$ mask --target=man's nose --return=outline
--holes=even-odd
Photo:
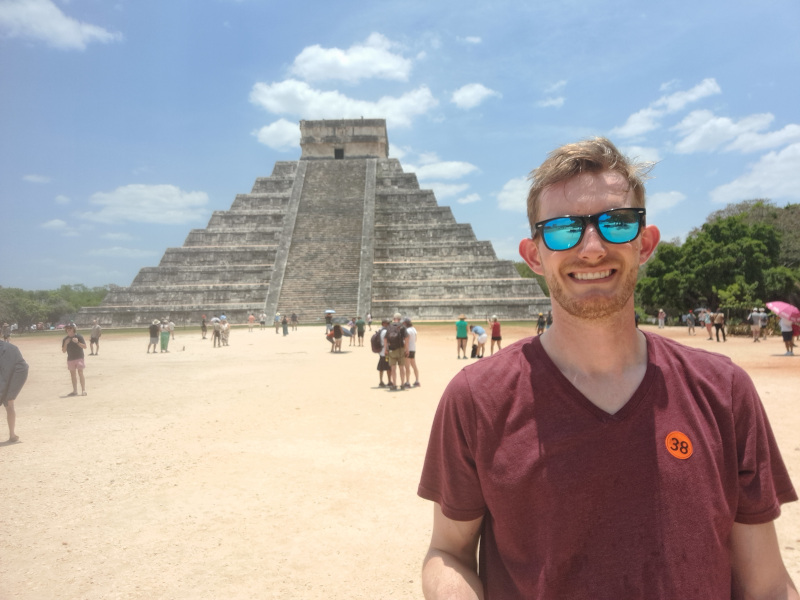
[[[607,252],[606,243],[597,230],[595,225],[590,224],[585,231],[578,249],[581,257],[590,260],[596,260],[605,256]]]

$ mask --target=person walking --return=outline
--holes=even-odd
[[[761,326],[761,315],[759,312],[757,307],[754,307],[752,311],[747,318],[751,325],[751,331],[753,338],[753,342],[760,342]]]
[[[718,308],[716,313],[714,314],[713,321],[716,337],[716,341],[720,342],[719,336],[721,331],[724,343],[728,340],[726,338],[725,325],[725,314]]]
[[[418,368],[416,362],[416,346],[418,335],[417,331],[409,317],[407,317],[402,321],[408,336],[407,352],[405,366],[406,387],[420,387]],[[410,384],[410,370],[414,371],[415,381],[413,385]]]
[[[169,323],[166,317],[161,321],[160,340],[160,353],[167,353],[170,351],[168,349],[170,338],[171,333],[169,329]]]
[[[81,392],[82,397],[87,395],[84,373],[85,366],[84,357],[84,351],[87,347],[83,336],[77,333],[76,328],[74,324],[70,324],[65,327],[66,336],[62,340],[62,353],[67,353],[67,364],[71,379],[73,391],[66,396],[78,396],[77,385],[80,380]]]
[[[457,354],[457,359],[461,359],[463,354],[463,359],[467,359],[467,342],[469,330],[465,315],[461,314],[455,324],[456,328]]]
[[[0,343],[0,402],[5,407],[9,434],[8,443],[15,443],[19,441],[19,436],[15,433],[16,419],[15,402],[28,377],[29,367],[18,347],[3,339]]]
[[[396,312],[393,316],[393,321],[389,324],[385,338],[386,354],[390,368],[391,390],[402,389],[410,387],[407,383],[405,366],[405,362],[408,351],[408,345],[409,341],[407,332],[401,321],[401,314]],[[400,377],[400,385],[398,385],[398,372]]]
[[[498,350],[502,349],[501,343],[502,341],[501,326],[496,315],[493,315],[491,319],[491,333],[490,354],[493,355],[494,353],[494,347],[497,343]]]
[[[147,350],[147,353],[150,353],[150,348],[152,345],[153,353],[155,355],[159,339],[160,331],[161,329],[159,320],[155,319],[149,327],[149,342]]]
[[[95,355],[99,354],[99,340],[102,332],[102,328],[99,324],[97,319],[93,319],[93,325],[90,331],[90,355]]]

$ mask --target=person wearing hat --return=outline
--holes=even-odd
[[[689,335],[695,335],[695,325],[696,319],[692,309],[689,309],[686,319],[686,322]]]
[[[406,387],[420,387],[418,368],[415,360],[416,350],[417,331],[409,317],[405,317],[402,321],[408,335],[408,347],[405,364],[406,380]],[[415,383],[411,386],[410,379],[410,375],[412,368],[415,376]]]
[[[160,337],[160,353],[169,353],[168,347],[171,333],[169,327],[169,322],[167,317],[164,317],[161,322]]]
[[[377,367],[380,379],[378,387],[382,388],[392,384],[390,372],[390,367],[386,355],[386,345],[385,340],[388,327],[390,323],[389,319],[385,318],[382,321],[382,325],[380,331],[380,337],[381,349],[379,355],[379,359]],[[387,383],[383,382],[384,373],[386,373]]]
[[[498,350],[502,349],[501,343],[502,339],[501,332],[501,326],[496,315],[492,315],[490,324],[491,328],[491,335],[490,354],[493,355],[495,343],[497,344]]]
[[[157,346],[159,341],[160,327],[160,322],[158,319],[154,319],[149,327],[149,342],[147,350],[147,353],[150,353],[150,348],[152,345],[153,352],[155,355]]]
[[[468,324],[465,315],[461,313],[456,324],[457,358],[461,360],[463,352],[463,359],[467,359]]]
[[[751,325],[751,331],[753,338],[753,342],[760,342],[761,324],[761,317],[757,307],[753,307],[752,312],[748,315],[747,319]]]

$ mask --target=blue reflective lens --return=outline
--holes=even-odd
[[[602,239],[613,244],[620,244],[630,242],[638,236],[646,211],[642,208],[619,208],[592,215],[558,217],[535,223],[535,234],[541,232],[545,244],[550,250],[557,251],[567,250],[577,245],[581,240],[588,225],[592,224]]]

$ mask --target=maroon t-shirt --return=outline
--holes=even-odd
[[[647,335],[648,366],[642,383],[621,411],[612,416],[595,406],[562,375],[542,348],[538,337],[524,340],[459,372],[447,388],[436,413],[418,494],[441,505],[445,516],[459,521],[484,517],[479,554],[479,570],[488,598],[599,599],[665,598],[700,599],[730,598],[729,538],[733,522],[757,525],[777,518],[781,503],[797,499],[755,388],[746,373],[725,357],[684,346],[659,336]]]

